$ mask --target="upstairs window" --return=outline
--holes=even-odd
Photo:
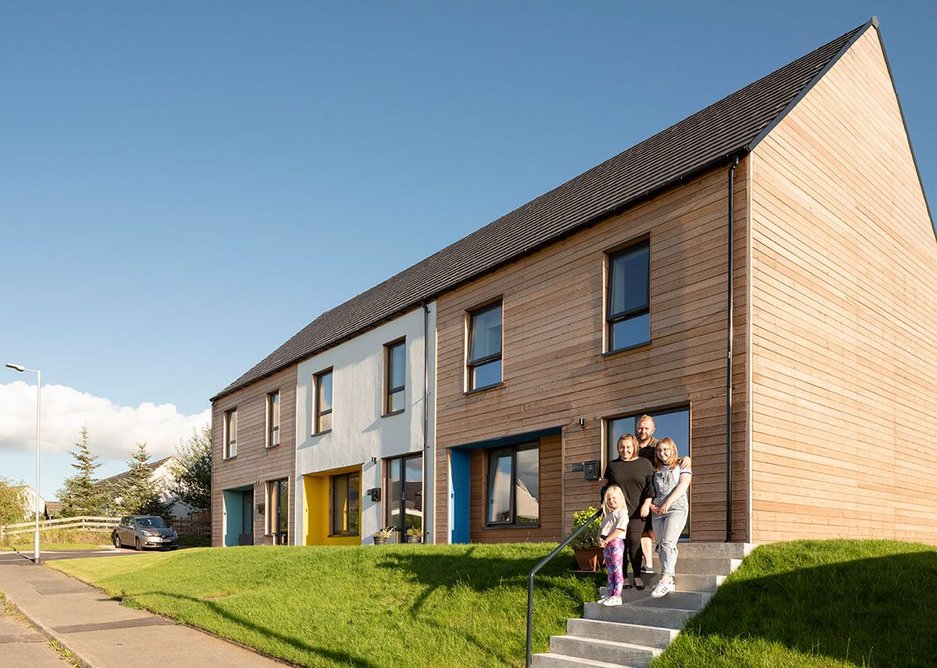
[[[280,393],[277,391],[267,395],[266,406],[266,414],[267,430],[266,443],[267,447],[273,447],[279,445],[280,441],[279,429],[280,417]]]
[[[405,340],[385,345],[385,381],[385,389],[384,414],[389,415],[405,410],[406,349]]]
[[[502,380],[502,305],[500,301],[469,314],[469,332],[467,370],[469,391],[481,389],[500,384]]]
[[[321,433],[331,430],[332,426],[332,369],[330,369],[315,375],[314,379],[315,395],[315,428],[314,433]]]
[[[232,409],[224,413],[223,434],[223,459],[235,457],[237,453],[237,409]]]
[[[609,352],[625,349],[646,343],[650,340],[649,288],[649,242],[645,241],[608,256],[607,312],[608,342]]]

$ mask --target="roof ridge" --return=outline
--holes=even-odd
[[[776,124],[863,32],[875,23],[873,19],[741,88],[544,193],[320,315],[215,396],[212,401],[411,310],[441,294],[616,213],[732,157],[746,154]]]

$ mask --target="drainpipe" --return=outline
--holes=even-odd
[[[428,333],[428,326],[429,310],[426,302],[422,300],[421,305],[423,309],[423,339],[424,345],[423,366],[424,376],[422,410],[422,441],[423,463],[423,518],[427,516],[425,505],[427,497],[435,498],[435,495],[427,495],[426,491],[428,483],[433,484],[427,478],[429,454],[427,441],[428,421],[428,410],[427,406],[428,396],[428,382],[429,378],[428,369],[429,348]],[[427,538],[429,531],[424,522],[423,542],[428,544]]]
[[[732,426],[733,404],[733,349],[734,327],[734,191],[734,179],[739,160],[736,156],[728,171],[728,236],[727,303],[728,318],[727,327],[726,382],[726,541],[731,543],[733,539],[732,516]]]

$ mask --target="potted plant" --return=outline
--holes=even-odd
[[[374,544],[384,544],[390,538],[391,538],[396,530],[396,528],[392,526],[388,526],[378,530],[373,535]]]
[[[406,534],[406,541],[409,543],[420,543],[422,538],[423,532],[421,528],[415,526],[407,529]]]
[[[571,543],[576,559],[578,569],[582,571],[597,571],[600,567],[604,566],[603,549],[598,546],[598,533],[600,521],[595,520],[580,534]],[[573,529],[580,527],[588,522],[597,512],[596,507],[590,507],[573,513]]]

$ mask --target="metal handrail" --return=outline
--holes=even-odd
[[[553,550],[536,565],[530,572],[528,576],[528,592],[527,615],[526,644],[526,668],[531,668],[532,664],[532,642],[533,608],[534,576],[564,548],[568,545],[596,520],[601,517],[602,511],[598,510],[593,516],[576,529],[569,535]]]

